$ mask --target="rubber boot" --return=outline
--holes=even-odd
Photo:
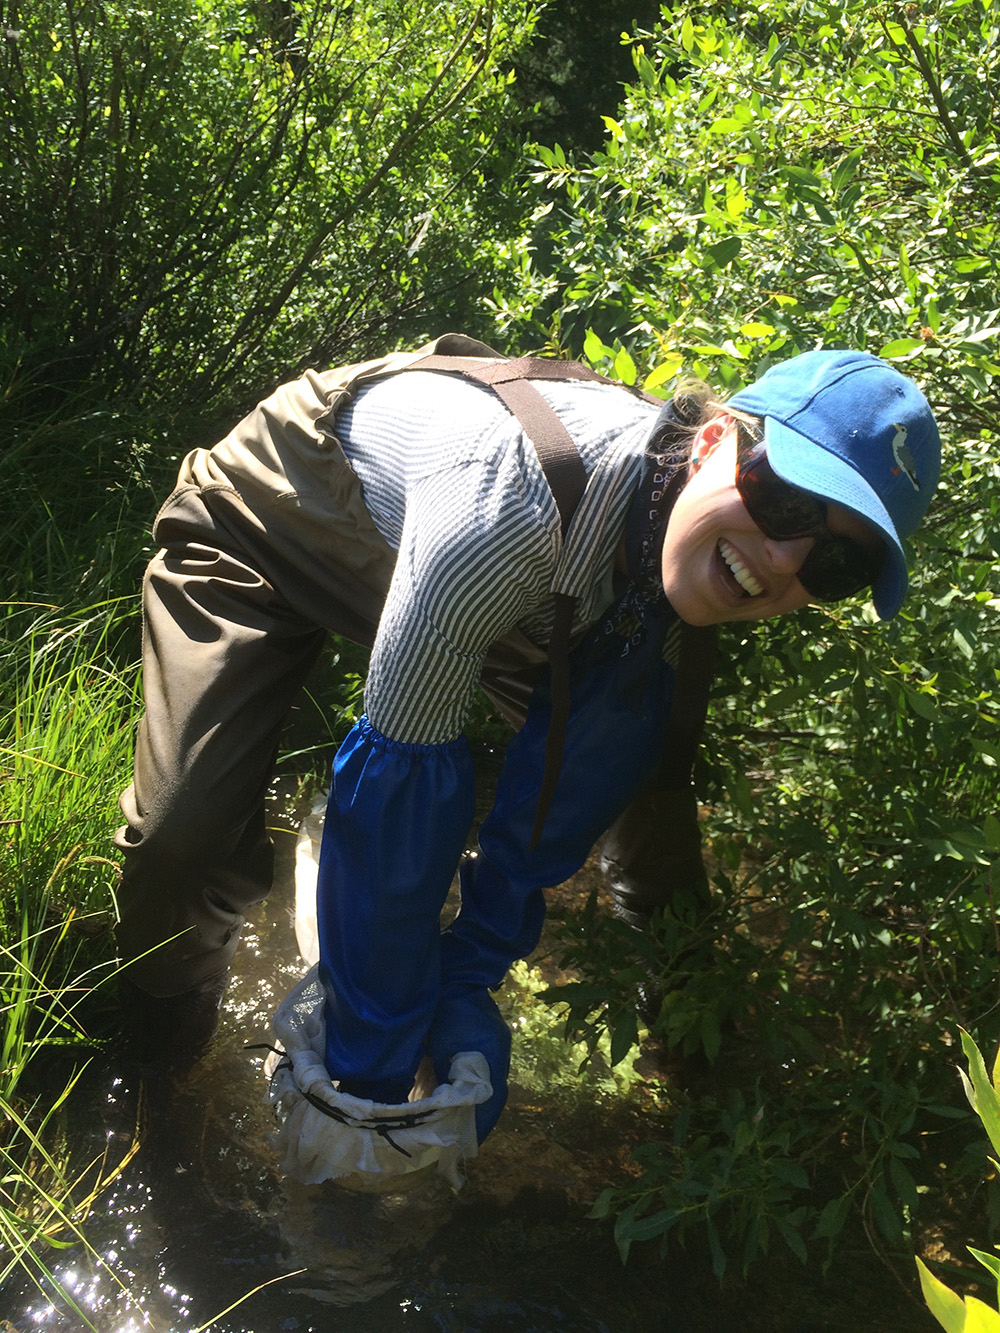
[[[158,997],[143,990],[125,976],[118,981],[122,1007],[125,1057],[139,1065],[166,1070],[178,1070],[194,1064],[204,1055],[218,1026],[221,1004],[228,979],[228,968],[197,987],[174,996]]]

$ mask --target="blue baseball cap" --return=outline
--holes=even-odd
[[[937,487],[940,474],[940,438],[930,407],[918,387],[885,361],[867,352],[817,349],[772,366],[762,377],[730,398],[728,405],[763,418],[768,461],[775,472],[789,483],[855,513],[883,535],[886,555],[873,589],[874,606],[882,620],[897,614],[907,594],[908,574],[901,539],[916,530]]]

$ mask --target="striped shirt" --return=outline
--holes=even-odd
[[[548,643],[556,591],[577,598],[576,632],[591,626],[611,602],[615,559],[629,505],[641,472],[644,447],[658,408],[612,385],[580,382],[535,382],[575,441],[589,480],[563,543],[558,513],[533,446],[503,403],[488,388],[452,375],[414,370],[368,383],[337,413],[335,432],[362,484],[365,503],[379,531],[398,555],[372,654],[364,705],[372,725],[386,737],[408,744],[442,744],[455,739],[465,723],[488,647],[516,627],[542,648]]]

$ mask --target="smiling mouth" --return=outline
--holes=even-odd
[[[725,565],[745,597],[751,598],[761,595],[765,590],[741,560],[735,549],[724,539],[720,539],[718,546],[718,551]]]

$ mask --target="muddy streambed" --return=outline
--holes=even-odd
[[[140,1084],[112,1060],[93,1061],[71,1115],[78,1148],[119,1159],[138,1133],[140,1148],[117,1182],[97,1201],[84,1229],[94,1253],[81,1246],[51,1253],[46,1262],[100,1333],[190,1333],[206,1325],[215,1333],[414,1333],[429,1329],[450,1333],[699,1333],[703,1331],[921,1330],[935,1326],[887,1281],[885,1271],[863,1259],[846,1284],[781,1259],[746,1286],[721,1290],[694,1246],[661,1259],[655,1246],[638,1247],[624,1268],[606,1226],[585,1216],[598,1192],[628,1175],[633,1146],[670,1130],[670,1087],[658,1069],[617,1090],[608,1069],[578,1079],[578,1057],[561,1041],[559,1019],[532,992],[558,975],[545,940],[536,959],[542,973],[522,976],[499,997],[516,1032],[509,1108],[468,1171],[468,1183],[458,1194],[436,1177],[405,1193],[367,1196],[332,1185],[302,1186],[278,1176],[268,1138],[274,1119],[263,1101],[262,1055],[244,1048],[270,1039],[269,1016],[276,1002],[304,972],[293,930],[294,825],[275,800],[272,822],[278,828],[276,888],[245,931],[217,1039],[208,1055],[185,1076],[167,1085]],[[76,1333],[86,1327],[78,1315],[18,1277],[0,1290],[0,1330]],[[581,902],[599,880],[591,865],[554,896]]]

